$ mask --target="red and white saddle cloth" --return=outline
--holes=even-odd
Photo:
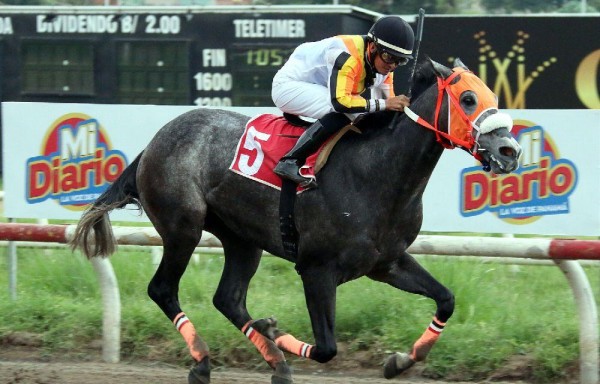
[[[280,158],[289,152],[305,129],[290,124],[284,117],[270,114],[264,114],[253,118],[247,124],[238,144],[234,159],[229,169],[238,174],[277,189],[281,189],[282,182],[279,176],[275,174],[273,170]],[[324,164],[331,149],[340,136],[347,131],[348,127],[326,142],[316,153],[308,157],[300,172],[305,177],[314,178],[316,174]],[[306,189],[298,186],[297,191],[301,192]]]

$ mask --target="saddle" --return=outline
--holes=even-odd
[[[324,143],[324,145],[316,152],[317,156],[314,167],[314,174],[318,173],[326,163],[331,152],[334,147],[342,136],[350,130],[360,134],[361,132],[359,128],[352,124],[348,124]],[[312,125],[312,123],[300,117],[300,116],[284,112],[283,116],[288,123],[294,126],[305,129]]]
[[[296,115],[286,114],[282,116],[270,114],[262,114],[251,119],[247,124],[244,132],[238,144],[233,162],[230,166],[230,170],[243,176],[281,190],[282,180],[272,171],[279,159],[289,152],[305,129],[312,124]],[[334,146],[344,134],[350,130],[360,133],[358,129],[352,125],[348,125],[333,136],[314,154],[308,157],[305,164],[301,169],[302,176],[313,177],[324,167]],[[305,188],[298,186],[297,193],[303,192]]]
[[[308,128],[312,123],[308,121],[301,118],[300,116],[285,112],[284,111],[283,116],[288,123],[294,126],[306,128]]]

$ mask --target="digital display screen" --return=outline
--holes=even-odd
[[[233,80],[232,99],[233,105],[254,106],[273,106],[271,95],[272,80],[277,71],[283,66],[297,45],[266,46],[248,45],[233,46],[230,56]]]
[[[280,68],[285,63],[295,47],[274,47],[270,48],[240,48],[235,51],[233,57],[235,64],[244,64],[253,67],[273,67]]]

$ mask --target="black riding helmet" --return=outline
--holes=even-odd
[[[405,20],[398,16],[384,16],[377,20],[370,29],[367,35],[368,39],[374,42],[379,52],[386,52],[396,57],[409,59],[413,59],[414,33],[411,27]]]

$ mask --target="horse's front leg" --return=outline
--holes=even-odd
[[[441,284],[422,267],[416,261],[410,254],[404,252],[393,264],[372,272],[368,276],[375,280],[384,282],[404,291],[422,295],[433,299],[436,303],[437,307],[435,315],[426,330],[414,344],[410,353],[396,353],[388,358],[384,366],[384,376],[389,379],[401,373],[419,361],[424,360],[439,337],[446,323],[452,315],[454,310],[454,297],[451,291]]]
[[[337,353],[337,347],[335,337],[335,310],[336,304],[337,274],[334,268],[333,269],[326,265],[312,268],[310,267],[302,269],[302,277],[308,311],[311,319],[311,323],[315,341],[314,347],[311,347],[307,357],[318,362],[323,363],[330,361]]]

